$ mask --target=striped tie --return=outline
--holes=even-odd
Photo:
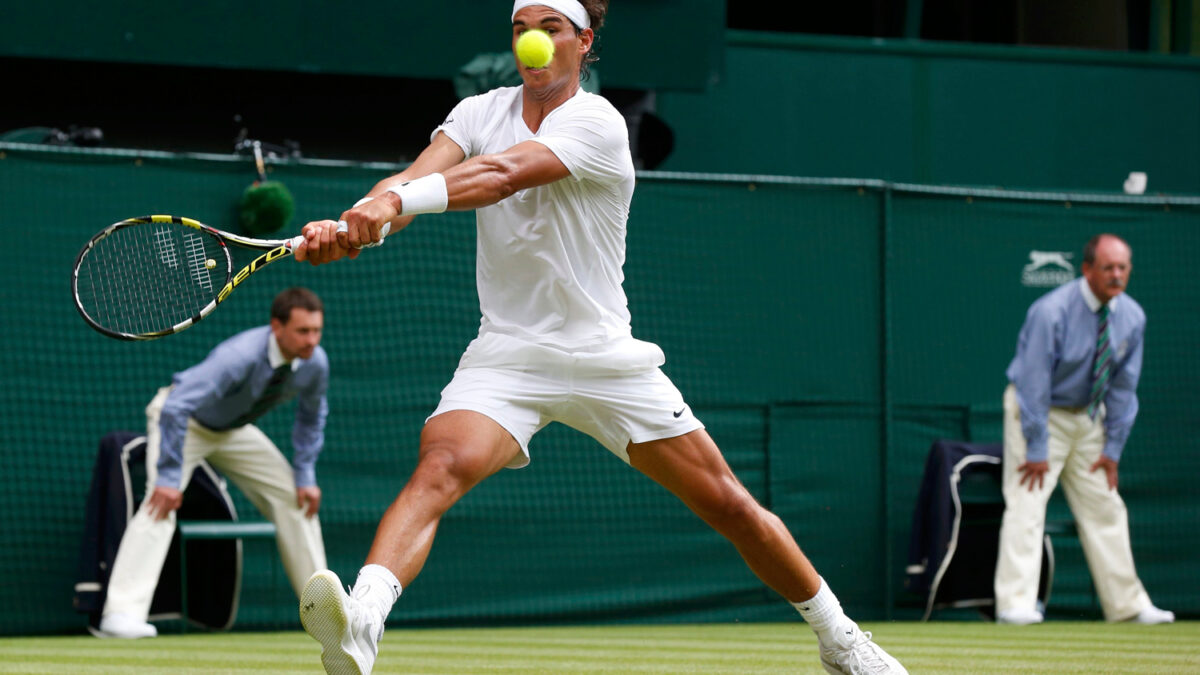
[[[1098,411],[1100,404],[1106,393],[1110,377],[1112,364],[1112,352],[1108,327],[1108,318],[1109,310],[1108,305],[1103,305],[1098,312],[1099,321],[1095,357],[1092,369],[1092,384],[1087,411],[1090,418],[1094,420]]]
[[[291,363],[286,363],[275,369],[271,377],[259,398],[254,403],[249,410],[240,416],[230,424],[230,428],[239,427],[252,422],[267,412],[283,398],[284,388],[292,373]]]

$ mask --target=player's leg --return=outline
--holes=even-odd
[[[398,496],[382,517],[366,562],[350,594],[342,590],[340,579],[327,569],[312,576],[301,595],[300,617],[307,632],[323,644],[322,661],[328,673],[368,674],[374,663],[385,620],[402,589],[416,577],[428,557],[438,525],[445,512],[479,482],[503,468],[523,453],[521,446],[505,428],[483,414],[468,410],[453,410],[431,417],[422,433],[418,465]]]
[[[1041,570],[1046,509],[1069,450],[1058,422],[1063,411],[1053,410],[1049,413],[1049,471],[1045,474],[1042,486],[1031,491],[1029,483],[1020,484],[1021,475],[1017,468],[1026,461],[1027,444],[1022,430],[1019,410],[1014,387],[1009,385],[1004,395],[1003,447],[1004,451],[1002,484],[1006,507],[1002,519],[999,540],[999,550],[994,582],[996,616],[999,623],[1024,624],[1040,623],[1044,618],[1037,606],[1037,595]]]
[[[147,620],[156,587],[175,532],[176,515],[173,511],[161,521],[148,513],[147,502],[155,487],[161,440],[159,421],[162,407],[170,390],[169,386],[162,389],[147,407],[147,436],[146,459],[147,484],[144,500],[128,523],[121,539],[108,582],[106,600],[97,634],[102,637],[133,638],[156,636],[157,631]],[[194,469],[210,449],[189,430],[184,443],[180,491],[185,489]]]
[[[1103,470],[1092,471],[1091,467],[1100,458],[1105,442],[1102,419],[1091,421],[1085,412],[1076,416],[1080,432],[1074,451],[1068,458],[1060,479],[1067,500],[1075,519],[1081,543],[1105,618],[1109,621],[1137,619],[1144,613],[1162,619],[1154,622],[1170,622],[1174,617],[1170,613],[1155,609],[1136,572],[1130,539],[1127,509],[1117,490],[1108,488],[1107,475]]]
[[[219,449],[209,454],[208,461],[239,488],[266,519],[276,525],[276,543],[285,572],[298,598],[308,578],[316,571],[327,568],[319,515],[308,516],[305,508],[297,503],[295,478],[292,466],[267,435],[253,424],[224,433]]]
[[[758,503],[733,473],[707,432],[699,429],[680,436],[629,445],[627,451],[631,465],[670,491],[715,530],[730,540],[751,569],[761,580],[795,606],[819,637],[822,664],[829,673],[907,673],[903,666],[880,648],[845,615],[836,597],[814,568],[780,519]]]
[[[733,473],[709,435],[701,429],[673,438],[630,445],[628,451],[631,465],[669,490],[711,527],[731,541],[751,569],[764,583],[791,602],[812,598],[820,590],[821,579],[781,520],[759,504]]]
[[[669,378],[658,368],[625,372],[574,372],[569,405],[554,407],[554,419],[592,436],[612,452],[673,493],[698,516],[732,542],[752,571],[765,583],[794,605],[820,638],[822,665],[830,672],[905,673],[902,666],[882,650],[844,614],[836,597],[811,565],[781,519],[759,504],[733,473],[717,447]]]
[[[521,447],[507,430],[487,416],[470,410],[453,410],[431,418],[422,430],[418,465],[401,492],[382,517],[366,560],[368,564],[382,565],[392,571],[403,585],[407,585],[418,575],[428,556],[438,524],[445,512],[479,482],[508,465],[522,453]]]

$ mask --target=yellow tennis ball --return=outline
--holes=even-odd
[[[217,260],[209,258],[211,259],[207,259],[205,264],[207,269],[212,269],[216,267],[216,261]]]
[[[542,30],[532,29],[521,34],[516,43],[516,53],[521,62],[531,68],[541,68],[549,64],[554,55],[554,44],[549,34]]]

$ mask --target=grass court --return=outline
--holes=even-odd
[[[717,675],[824,674],[817,657],[816,638],[799,619],[796,623],[649,625],[445,629],[391,629],[385,633],[375,675],[465,675],[475,673],[520,673],[524,675],[625,674]],[[1099,673],[1200,673],[1200,621],[1158,626],[1052,621],[1038,626],[1022,627],[958,621],[922,623],[862,623],[913,675],[934,674],[979,675]],[[0,638],[0,673],[53,674],[166,674],[321,673],[319,645],[301,631],[173,634],[139,641],[102,640],[87,636]]]

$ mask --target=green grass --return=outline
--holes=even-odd
[[[582,674],[717,674],[824,673],[817,660],[815,636],[799,621],[793,624],[720,624],[649,626],[553,627],[494,629],[391,629],[385,634],[375,674],[384,675],[507,673],[559,675]],[[1200,622],[1184,622],[1163,626],[1060,622],[1028,627],[1001,626],[980,622],[863,624],[864,629],[874,631],[878,642],[901,660],[912,674],[1005,675],[1016,673],[1200,673]],[[300,631],[272,633],[196,633],[136,641],[100,640],[89,636],[0,638],[0,673],[145,674],[321,673],[318,645]]]

